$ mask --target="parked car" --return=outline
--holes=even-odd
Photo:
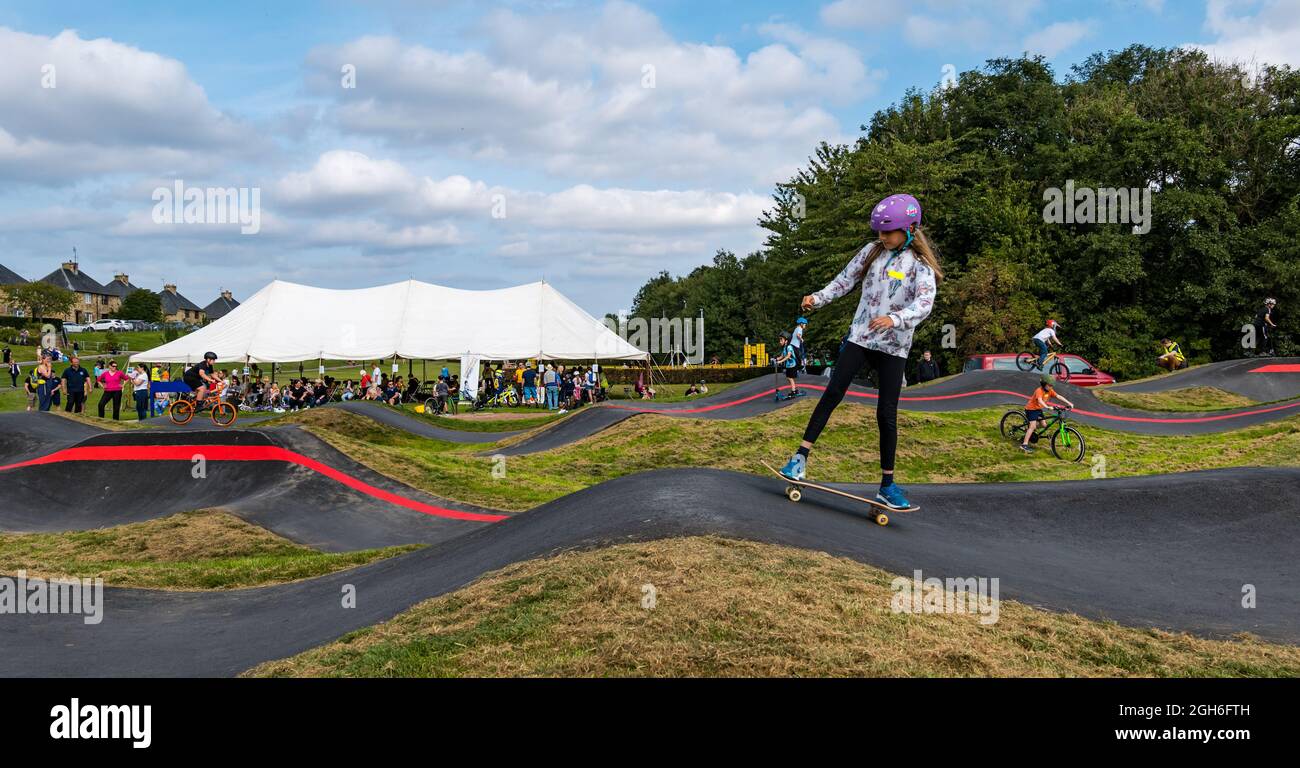
[[[89,324],[88,329],[95,331],[125,331],[130,330],[130,326],[122,320],[114,319],[102,319]]]
[[[1069,353],[1060,353],[1057,357],[1070,370],[1069,383],[1078,386],[1095,386],[1114,383],[1115,379],[1112,375],[1098,370],[1087,360],[1078,355]],[[1016,353],[994,353],[969,356],[963,367],[963,372],[977,370],[1017,370]]]
[[[65,333],[79,333],[84,332],[88,329],[86,325],[74,323],[69,323],[65,322],[62,327]]]

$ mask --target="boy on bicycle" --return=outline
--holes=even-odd
[[[1046,327],[1033,336],[1033,341],[1039,352],[1039,356],[1036,367],[1041,371],[1052,346],[1063,347],[1056,333],[1059,323],[1052,319],[1047,319]]]
[[[1025,413],[1028,423],[1023,441],[1020,447],[1026,453],[1033,452],[1033,448],[1030,444],[1031,439],[1040,425],[1046,425],[1043,409],[1051,405],[1049,400],[1054,397],[1071,409],[1075,406],[1067,399],[1055,391],[1052,377],[1044,375],[1040,377],[1040,385],[1029,398],[1025,407]]]

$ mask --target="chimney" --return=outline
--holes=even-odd
[[[178,291],[176,285],[172,284],[164,284],[164,290],[174,294]]]
[[[220,294],[222,298],[228,301],[233,301],[232,291],[227,290],[222,290]]]
[[[114,277],[115,280],[124,284],[129,284],[129,279],[128,275],[124,274],[116,274]]]
[[[66,261],[62,263],[62,269],[71,272],[75,274],[78,273],[78,266],[77,262],[73,261]]]

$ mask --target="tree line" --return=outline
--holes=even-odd
[[[1094,54],[1059,80],[1041,57],[995,59],[928,93],[913,90],[872,117],[853,146],[821,143],[794,177],[778,186],[759,223],[768,233],[760,250],[742,257],[724,250],[685,277],[660,273],[641,286],[631,310],[636,317],[705,315],[705,354],[739,361],[745,337],[774,345],[779,331],[792,329],[801,297],[824,286],[873,235],[868,225],[871,206],[889,194],[906,191],[921,199],[926,229],[939,251],[945,274],[934,313],[918,331],[912,354],[930,347],[953,373],[970,353],[1021,351],[1049,316],[1062,322],[1067,351],[1077,352],[1108,371],[1126,378],[1154,373],[1157,342],[1165,335],[1177,341],[1194,362],[1243,356],[1242,325],[1251,322],[1266,295],[1280,302],[1274,319],[1291,339],[1300,327],[1300,74],[1286,66],[1254,69],[1213,60],[1201,51],[1133,46],[1122,51]],[[810,349],[836,350],[857,303],[847,297],[813,315],[806,336]],[[1115,217],[1118,196],[1101,216],[1108,189],[1124,194],[1123,221]],[[1145,196],[1150,205],[1146,222],[1134,222]],[[943,347],[945,325],[955,346]]]

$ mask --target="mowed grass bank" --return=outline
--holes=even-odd
[[[455,676],[905,676],[1293,677],[1300,674],[1300,648],[1251,640],[1217,641],[1037,610],[1008,600],[1000,603],[996,622],[985,626],[974,613],[930,614],[895,613],[892,606],[894,575],[853,561],[805,550],[709,537],[695,537],[613,547],[518,563],[486,576],[464,589],[420,603],[391,620],[290,658],[263,664],[246,673],[250,676],[436,677]],[[645,607],[646,585],[654,587],[654,607]]]
[[[324,553],[295,543],[230,514],[212,509],[173,515],[155,520],[87,531],[51,533],[0,533],[0,571],[8,576],[25,569],[29,577],[54,578],[103,578],[108,586],[167,589],[226,589],[273,584],[318,576],[418,549],[419,545],[340,553]]]

